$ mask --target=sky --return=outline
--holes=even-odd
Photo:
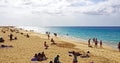
[[[120,0],[0,0],[0,25],[2,26],[6,25],[21,26],[120,26]]]

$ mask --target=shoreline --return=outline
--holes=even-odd
[[[58,35],[59,38],[65,38],[65,40],[68,40],[68,39],[72,41],[77,42],[79,43],[80,42],[87,44],[88,42],[87,42],[88,40],[87,39],[77,38],[73,36],[66,36],[66,35]],[[117,50],[117,46],[114,45],[111,45],[111,44],[107,43],[107,41],[106,42],[103,42],[105,46],[110,47],[116,50]],[[45,32],[38,32],[38,31],[33,30],[34,31],[34,33],[43,34],[45,35]],[[30,30],[22,28],[23,30],[27,30],[29,31],[33,29],[29,29]],[[29,27],[29,26],[28,26]],[[17,27],[16,28],[17,28]],[[53,34],[53,33],[52,33]],[[53,35],[52,35],[53,36]],[[92,42],[92,41],[91,41]]]
[[[60,37],[63,37],[68,39],[71,39],[77,42],[82,41],[87,43],[88,39],[82,39],[80,36],[79,38],[75,37],[75,36],[69,36],[69,35],[68,36],[63,34],[59,34]],[[20,27],[23,28],[24,30],[34,30],[34,32],[36,32],[36,33],[42,33],[42,34],[45,34],[46,30],[45,30],[44,31],[42,30],[42,31],[36,30],[36,28],[39,28],[34,26],[34,27],[31,26],[29,27],[28,25],[27,28],[29,28],[29,29],[24,28],[27,26],[15,26],[18,27],[19,29]],[[105,45],[109,46],[115,49],[117,49],[116,45],[117,46],[117,43],[115,43],[110,41],[107,41],[107,40],[103,40],[103,42]],[[44,29],[44,27],[40,27],[40,29]],[[32,28],[35,28],[35,29],[32,29]],[[79,27],[79,26],[78,26]],[[84,27],[84,26],[83,26]],[[86,27],[86,26],[85,27]],[[103,27],[104,27],[104,26]],[[112,27],[112,26],[111,26]],[[32,28],[31,27],[32,27]],[[52,33],[53,34],[53,33]],[[98,39],[99,40],[99,39]],[[110,42],[110,43],[109,42]]]
[[[72,41],[78,43],[82,43],[87,44],[88,42],[87,43],[88,40],[80,38],[78,38],[71,36],[62,35],[58,35],[58,39],[59,38],[64,41],[65,39],[65,41],[69,40],[69,42]],[[41,35],[46,35],[45,32],[38,32],[34,30],[33,31],[32,33],[36,35],[36,36],[40,34]],[[111,46],[113,45],[110,46],[110,44],[106,42],[104,42],[104,44],[102,45],[104,45],[115,50],[117,49]],[[26,30],[30,32],[30,30],[33,30],[31,29],[29,30],[25,29],[22,28],[23,31]],[[54,37],[53,32],[51,36]],[[115,46],[114,44],[113,46]]]

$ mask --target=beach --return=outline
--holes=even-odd
[[[4,44],[5,45],[11,45],[14,47],[10,48],[0,48],[0,63],[49,63],[50,61],[54,61],[54,57],[57,55],[59,55],[60,56],[59,61],[60,59],[61,63],[72,63],[73,59],[73,56],[69,56],[68,52],[70,51],[74,51],[79,52],[83,55],[87,54],[87,51],[90,51],[89,56],[91,57],[86,58],[82,58],[79,56],[77,57],[78,61],[78,63],[88,63],[92,62],[97,63],[120,63],[120,52],[117,50],[107,45],[103,45],[103,48],[100,48],[99,45],[96,49],[94,46],[94,44],[92,44],[93,48],[88,47],[87,42],[78,41],[80,42],[78,42],[71,39],[69,39],[62,37],[58,37],[52,36],[49,38],[53,38],[57,44],[55,45],[51,45],[51,43],[46,34],[38,33],[32,31],[28,31],[20,29],[18,29],[20,33],[11,32],[10,30],[9,30],[4,33],[1,32],[2,29],[6,29],[2,27],[0,29],[0,37],[1,35],[4,39],[5,40],[4,43],[0,43],[0,45]],[[35,53],[43,52],[43,50],[45,54],[48,59],[43,61],[32,61],[30,60],[34,57]],[[18,40],[14,40],[10,41],[8,35],[11,33],[18,38],[16,39]],[[47,48],[49,49],[45,49],[44,46],[44,42],[46,41],[49,47]],[[28,34],[31,36],[28,38],[24,35]],[[11,29],[15,29],[14,27]],[[24,34],[21,34],[22,33]]]

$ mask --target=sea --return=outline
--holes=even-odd
[[[114,48],[118,48],[117,47],[118,42],[120,42],[120,26],[56,26],[42,27],[28,26],[17,26],[17,28],[21,28],[27,30],[34,30],[34,32],[36,32],[45,34],[45,32],[50,32],[52,35],[52,33],[56,33],[60,36],[65,37],[72,39],[74,39],[78,41],[82,39],[83,40],[87,42],[88,38],[89,39],[97,38],[99,42],[100,40],[104,41],[102,42]]]

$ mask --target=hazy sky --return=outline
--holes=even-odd
[[[120,0],[0,0],[0,25],[14,25],[35,26],[120,26]]]

